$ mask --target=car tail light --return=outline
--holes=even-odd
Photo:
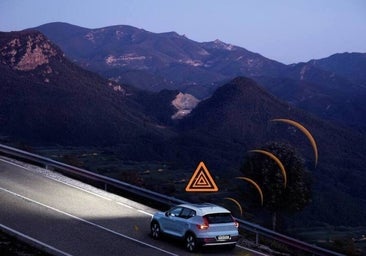
[[[234,224],[236,228],[239,228],[239,222],[237,221],[232,217]]]
[[[207,218],[205,217],[203,217],[203,223],[199,224],[196,225],[199,230],[205,230],[209,228],[209,224]]]
[[[235,219],[234,224],[236,228],[239,228],[239,224]]]

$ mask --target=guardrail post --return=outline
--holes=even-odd
[[[258,247],[259,243],[259,234],[256,230],[256,238],[255,243]]]
[[[107,184],[105,182],[104,186],[104,190],[107,191]]]

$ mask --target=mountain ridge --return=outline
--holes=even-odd
[[[366,107],[362,102],[366,94],[364,75],[359,75],[366,66],[366,60],[361,53],[344,54],[332,56],[324,59],[288,65],[272,60],[241,47],[225,43],[219,40],[208,42],[196,42],[174,32],[154,33],[127,25],[123,25],[93,29],[87,29],[64,23],[54,23],[42,25],[36,28],[47,35],[66,52],[66,55],[79,65],[115,81],[135,86],[141,89],[157,92],[164,89],[176,90],[191,94],[200,99],[209,98],[217,88],[238,76],[250,77],[256,80],[269,91],[281,99],[320,117],[347,126],[366,131],[366,121],[363,117]],[[347,59],[350,64],[345,66],[343,59]],[[284,84],[279,83],[282,79],[286,79]],[[288,91],[292,91],[294,96],[289,95]]]
[[[155,136],[159,136],[160,130],[152,127],[158,126],[148,124],[155,121],[149,120],[137,110],[142,107],[128,95],[134,93],[134,89],[105,79],[94,73],[84,70],[65,59],[62,52],[41,34],[35,31],[23,31],[25,32],[0,34],[1,56],[0,72],[7,75],[1,77],[0,116],[2,121],[1,130],[11,135],[35,142],[43,143],[86,144],[107,144],[114,143],[119,140],[124,141],[129,141],[128,132],[143,132],[145,126],[151,127],[144,132],[150,133],[155,130]],[[26,56],[29,66],[20,65]],[[46,51],[52,50],[47,59],[41,47]],[[121,132],[118,126],[125,127],[125,131]],[[18,115],[9,115],[13,110]],[[104,123],[113,124],[105,127]]]
[[[261,70],[257,68],[257,65],[272,66],[270,65],[284,66],[283,64],[267,59],[257,53],[253,53],[243,48],[218,41],[198,43],[174,32],[162,33],[154,33],[139,29],[133,28],[133,32],[120,30],[124,28],[124,25],[119,26],[107,27],[95,30],[91,29],[86,32],[80,33],[76,36],[72,33],[66,33],[64,38],[68,38],[70,44],[77,45],[85,45],[77,50],[70,51],[71,46],[60,41],[60,35],[65,29],[61,30],[57,37],[54,36],[60,23],[53,23],[36,28],[51,38],[56,44],[60,44],[65,53],[72,59],[77,59],[78,63],[85,67],[90,65],[86,58],[77,54],[82,54],[86,52],[91,43],[91,37],[87,37],[88,34],[100,34],[104,31],[107,31],[105,35],[109,38],[107,45],[99,45],[97,40],[95,40],[95,46],[99,54],[111,47],[123,44],[123,49],[116,51],[111,55],[105,52],[103,58],[97,60],[98,66],[103,68],[93,70],[103,74],[103,69],[110,65],[115,65],[119,66],[128,65],[130,69],[146,70],[155,75],[160,76],[164,76],[169,82],[174,83],[177,89],[183,88],[187,86],[201,86],[199,81],[190,79],[191,67],[198,68],[202,77],[201,82],[206,85],[227,79],[227,75],[220,75],[219,70],[230,74],[230,78],[234,77],[239,71],[230,72],[230,62],[222,62],[221,54],[227,54],[231,55],[230,60],[235,57],[240,65],[239,69],[256,74]],[[172,76],[170,67],[184,73],[189,77],[180,76]],[[239,59],[242,55],[251,58],[251,62],[244,62]],[[52,33],[47,34],[48,30],[44,28],[51,26],[55,27]],[[258,59],[264,59],[267,61],[255,61]],[[159,72],[155,72],[157,67],[159,67]],[[119,80],[117,75],[114,79]],[[62,26],[68,26],[63,23]],[[104,42],[101,38],[100,42]]]
[[[364,87],[366,84],[366,76],[364,70],[366,70],[366,53],[348,52],[338,53],[332,55],[327,58],[311,60],[309,63],[316,67],[320,67],[320,68],[331,72],[336,73],[356,83],[362,83]]]

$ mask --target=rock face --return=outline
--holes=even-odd
[[[39,33],[29,33],[24,37],[20,32],[19,36],[13,39],[8,42],[0,49],[0,53],[2,57],[2,63],[10,66],[14,69],[25,71],[33,70],[39,66],[50,63],[50,58],[57,55],[57,51],[45,37],[45,36]],[[48,67],[49,73],[53,70]]]
[[[172,117],[172,119],[181,119],[190,114],[192,110],[196,107],[199,102],[199,100],[192,95],[188,94],[183,94],[185,93],[180,92],[172,102],[173,106],[177,109],[177,111]]]

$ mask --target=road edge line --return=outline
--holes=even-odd
[[[5,232],[14,237],[43,251],[52,255],[59,256],[72,256],[72,254],[67,253],[52,246],[47,244],[27,235],[9,227],[0,223],[0,229]]]

